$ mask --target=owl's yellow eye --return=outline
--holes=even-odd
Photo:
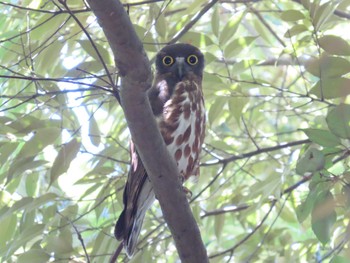
[[[190,65],[196,65],[198,62],[198,57],[195,55],[191,55],[187,57],[187,63]]]
[[[174,59],[170,56],[164,56],[162,60],[162,61],[165,66],[169,66],[173,64],[174,63]]]

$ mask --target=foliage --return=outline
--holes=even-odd
[[[349,162],[350,148],[350,61],[350,47],[348,34],[350,1],[219,1],[206,12],[200,12],[209,4],[205,1],[156,1],[130,1],[126,8],[150,58],[166,43],[178,40],[199,46],[205,54],[206,62],[204,85],[208,122],[199,181],[188,186],[193,193],[191,205],[212,262],[325,262],[346,262],[350,257],[349,238],[350,176]],[[114,224],[122,208],[122,193],[128,167],[128,145],[129,135],[122,111],[115,97],[119,83],[109,46],[95,18],[83,1],[67,1],[67,6],[57,1],[15,1],[1,2],[0,45],[0,186],[0,259],[9,262],[37,262],[79,260],[106,262],[118,246],[113,234]],[[177,254],[157,203],[148,214],[144,224],[138,253],[131,262],[176,262]],[[119,262],[129,262],[123,256]]]

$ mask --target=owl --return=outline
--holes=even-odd
[[[160,50],[156,56],[156,72],[153,84],[148,93],[149,100],[160,131],[169,152],[174,158],[177,164],[179,176],[185,181],[192,176],[199,176],[199,158],[205,133],[205,112],[202,88],[202,81],[204,65],[204,57],[199,49],[189,44],[175,44],[167,46]],[[115,237],[123,242],[127,254],[130,258],[135,250],[146,212],[155,200],[155,195],[150,181],[135,146],[131,140],[130,147],[130,168],[123,196],[124,209],[120,215],[115,227]]]

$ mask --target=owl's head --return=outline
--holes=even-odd
[[[202,77],[203,73],[204,63],[204,57],[199,49],[189,44],[182,44],[180,43],[166,46],[158,52],[156,59],[156,66],[157,74],[162,74],[173,73],[170,75],[178,81],[182,81],[188,77],[192,74]]]

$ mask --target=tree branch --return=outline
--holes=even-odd
[[[191,29],[205,13],[213,7],[218,1],[219,0],[213,0],[206,5],[205,5],[203,9],[191,19],[187,25],[173,37],[174,38],[170,40],[169,43],[170,44],[176,43],[179,39]]]
[[[208,166],[220,164],[227,164],[227,163],[242,159],[248,158],[262,153],[267,153],[267,152],[279,150],[288,147],[290,147],[304,144],[312,142],[308,138],[304,140],[296,141],[277,145],[271,147],[261,148],[257,150],[238,155],[233,155],[227,158],[223,159],[219,159],[211,161],[209,161],[205,163],[201,163],[201,166]]]
[[[170,156],[153,117],[147,95],[147,90],[151,87],[152,75],[149,61],[143,49],[142,43],[138,39],[130,20],[121,3],[115,0],[89,0],[90,6],[102,27],[112,49],[122,82],[121,93],[121,101],[130,131],[153,186],[155,194],[159,201],[166,221],[174,239],[181,261],[185,263],[208,262],[207,254],[200,236],[200,232],[192,214],[180,181],[174,159]]]

